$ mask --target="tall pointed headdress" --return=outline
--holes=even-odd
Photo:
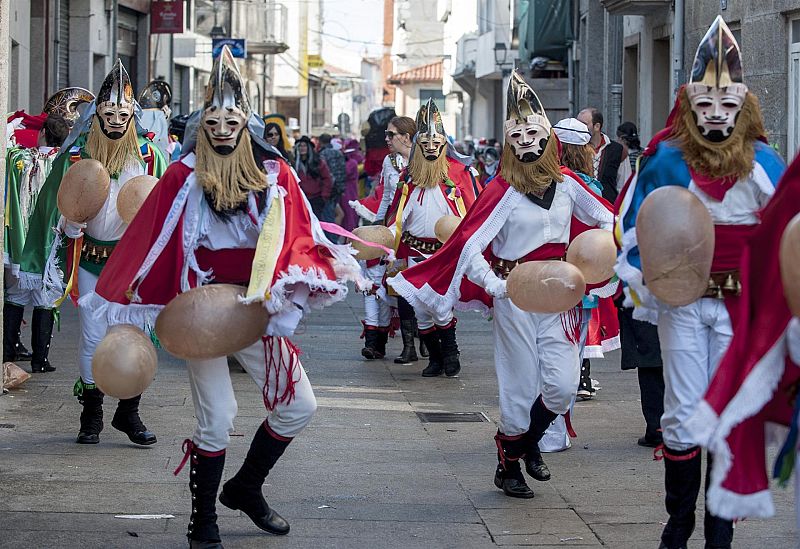
[[[228,46],[223,46],[221,53],[215,60],[212,68],[212,72],[206,87],[204,110],[214,105],[221,107],[235,106],[241,110],[246,116],[250,114],[250,105],[244,87],[244,83],[233,56]]]
[[[49,97],[42,110],[49,115],[59,115],[66,119],[71,127],[80,115],[76,107],[83,103],[91,103],[95,98],[94,94],[84,88],[76,87],[67,87],[59,90]]]
[[[537,95],[520,74],[515,70],[511,76],[507,92],[507,105],[506,126],[510,125],[530,123],[536,123],[549,130],[551,125],[546,113]]]
[[[441,115],[433,99],[429,98],[428,102],[419,109],[416,119],[417,130],[418,135],[426,135],[432,140],[434,136],[439,135],[446,140],[447,136],[446,132],[444,128]]]
[[[690,83],[700,83],[713,88],[722,88],[735,83],[743,83],[742,75],[741,54],[738,43],[727,25],[721,16],[717,16],[700,43],[696,52],[690,79]]]
[[[127,72],[120,59],[117,59],[111,70],[105,78],[96,97],[96,104],[99,105],[108,102],[119,105],[126,104],[135,105],[135,98],[131,81]]]
[[[171,87],[166,81],[160,80],[153,80],[141,91],[139,98],[139,103],[142,109],[159,109],[170,105],[172,97]]]

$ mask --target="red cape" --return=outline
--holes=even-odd
[[[732,341],[695,413],[687,425],[697,439],[714,453],[715,458],[707,500],[709,510],[717,516],[730,519],[770,516],[774,512],[766,469],[765,430],[767,421],[787,425],[791,420],[794,398],[789,391],[800,378],[800,369],[788,362],[785,341],[785,332],[791,316],[784,295],[779,266],[780,241],[786,225],[800,210],[800,160],[796,159],[784,174],[773,197],[760,214],[762,222],[752,233],[742,259],[741,275],[743,290],[738,312],[738,323]]]
[[[402,272],[389,281],[396,291],[406,299],[412,306],[424,309],[433,309],[443,313],[454,308],[462,310],[478,310],[485,313],[492,307],[492,299],[483,288],[468,280],[465,274],[467,261],[479,252],[491,263],[494,258],[490,244],[504,224],[517,200],[525,197],[516,191],[503,179],[501,171],[484,190],[469,210],[456,231],[439,251],[428,259]],[[571,179],[596,202],[598,210],[612,213],[611,205],[593,192],[580,178],[563,166],[561,172]],[[588,228],[573,218],[570,239]]]
[[[97,296],[115,305],[115,311],[109,314],[109,322],[130,320],[141,325],[141,317],[130,314],[132,309],[146,310],[148,319],[181,292],[185,258],[183,229],[186,210],[179,211],[180,218],[175,229],[150,270],[136,287],[134,278],[157,240],[180,191],[193,171],[193,155],[189,155],[181,161],[171,164],[130,225],[103,270],[95,290]],[[338,281],[334,268],[335,261],[349,260],[353,263],[342,266],[358,270],[357,263],[337,247],[320,242],[322,232],[312,219],[309,206],[289,166],[281,160],[277,184],[286,192],[283,198],[284,237],[272,282],[272,298],[266,307],[274,314],[285,303],[281,303],[283,287],[292,283],[306,283],[311,290],[310,305],[320,305],[343,298],[346,294],[346,286]],[[189,267],[188,272],[188,286],[195,287],[198,283],[198,275]],[[138,297],[136,303],[131,303],[131,290],[135,290]]]

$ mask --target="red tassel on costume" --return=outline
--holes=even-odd
[[[295,372],[298,368],[300,351],[292,342],[285,338],[263,336],[262,340],[264,344],[266,374],[263,392],[263,398],[265,406],[269,411],[273,411],[278,404],[290,404],[295,395],[295,386],[299,379],[294,379]],[[279,395],[278,390],[281,371],[286,374],[286,387],[283,393]],[[274,370],[275,392],[271,398],[269,392],[269,377]],[[286,344],[289,356],[288,364],[284,362],[282,342]],[[278,350],[280,356],[279,360],[275,362],[275,340],[277,340]]]
[[[560,315],[561,319],[562,327],[567,338],[573,344],[578,345],[580,341],[582,308],[579,305]]]
[[[577,438],[577,435],[575,431],[571,422],[571,412],[568,410],[564,415],[565,423],[567,432],[571,438]]]

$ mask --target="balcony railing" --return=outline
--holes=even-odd
[[[672,0],[601,0],[602,4],[609,13],[613,15],[649,15],[661,9],[668,9],[672,4]]]
[[[247,42],[246,46],[248,54],[275,54],[282,53],[290,48],[287,43],[287,7],[272,0],[233,0],[233,14],[232,37],[246,38]]]

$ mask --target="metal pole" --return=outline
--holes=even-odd
[[[678,89],[683,83],[685,79],[684,74],[684,31],[685,0],[675,0],[674,9],[673,34],[673,61],[672,65],[673,73],[673,85],[672,100],[674,101]]]
[[[111,65],[116,61],[118,53],[117,47],[118,37],[118,0],[113,0],[112,6],[111,23],[111,42],[112,40],[111,49]]]
[[[4,80],[9,76],[9,49],[10,41],[9,32],[10,0],[0,0],[0,74]],[[6,153],[7,145],[5,132],[2,132],[2,138],[0,138],[0,172],[5,182],[6,174]],[[0,86],[0,112],[4,113],[8,112],[8,86]],[[0,231],[0,247],[4,248],[4,231]],[[0,201],[0,213],[4,219],[5,214],[4,209],[4,201]],[[0,297],[4,302],[4,293],[3,284],[0,284]],[[0,282],[3,281],[4,273],[0,273]],[[0,309],[0,324],[2,324],[2,312]]]

